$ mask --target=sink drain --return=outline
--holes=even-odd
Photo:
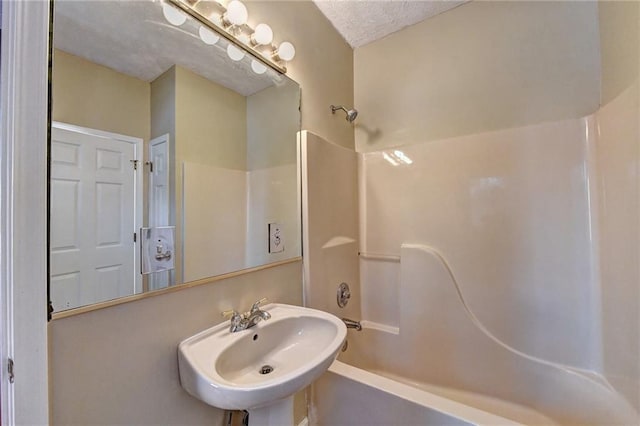
[[[272,372],[274,369],[275,368],[269,365],[265,365],[260,368],[259,373],[265,375],[263,374],[268,374]]]

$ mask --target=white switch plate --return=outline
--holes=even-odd
[[[279,253],[284,251],[284,237],[281,224],[276,223],[268,223],[269,237],[269,253]]]

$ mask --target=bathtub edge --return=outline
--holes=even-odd
[[[337,360],[330,367],[328,371],[347,378],[370,387],[376,388],[383,392],[409,401],[471,424],[482,426],[497,425],[519,426],[523,424],[461,403],[393,380],[347,364]]]

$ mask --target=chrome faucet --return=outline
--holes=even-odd
[[[263,320],[267,320],[271,318],[271,313],[264,311],[258,307],[268,300],[264,298],[255,302],[252,306],[250,310],[242,314],[234,310],[230,310],[222,313],[224,317],[230,317],[230,327],[229,331],[232,333],[248,329],[254,326],[259,322]]]
[[[342,318],[342,320],[345,324],[348,329],[355,329],[356,331],[360,331],[362,330],[362,326],[360,322],[361,321],[357,321],[346,318]]]

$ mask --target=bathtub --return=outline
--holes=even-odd
[[[313,404],[310,412],[311,424],[324,426],[355,425],[379,426],[398,425],[517,425],[522,424],[506,418],[438,394],[422,389],[414,384],[409,385],[399,380],[358,368],[337,360],[323,376],[313,385]]]
[[[392,419],[376,415],[364,422],[359,421],[355,424],[409,424],[413,425],[434,424],[515,425],[521,424],[534,425],[553,425],[559,423],[531,408],[484,394],[429,383],[421,374],[400,374],[402,369],[390,362],[385,353],[394,352],[396,347],[392,345],[394,334],[378,329],[375,324],[365,322],[361,332],[350,330],[347,348],[333,364],[318,391],[324,394],[338,394],[342,392],[330,388],[351,387],[355,388],[350,393],[378,394],[382,407],[407,402],[414,406],[412,410],[403,409],[402,414]],[[318,424],[340,424],[330,420]],[[393,402],[394,398],[405,402]],[[368,400],[366,406],[372,405]],[[350,421],[344,424],[354,424]]]
[[[313,387],[312,424],[323,426],[346,425],[450,425],[466,424],[483,425],[632,425],[637,424],[635,413],[614,391],[592,377],[564,376],[558,372],[538,372],[519,385],[509,380],[491,389],[481,382],[472,383],[453,379],[443,380],[423,364],[422,368],[403,363],[402,346],[397,345],[400,336],[376,329],[365,323],[361,332],[349,330],[348,347]],[[519,380],[532,372],[530,368],[515,376]],[[502,374],[497,374],[495,379],[501,379]],[[546,385],[538,383],[546,380]]]
[[[363,331],[349,330],[346,349],[312,389],[311,421],[319,425],[434,425],[457,424],[500,425],[638,425],[638,413],[600,375],[534,357],[510,347],[491,334],[469,310],[445,261],[428,247],[403,245],[402,267],[411,267],[413,272],[400,286],[399,303],[402,308],[398,326],[362,321]],[[423,276],[430,276],[426,285]]]

